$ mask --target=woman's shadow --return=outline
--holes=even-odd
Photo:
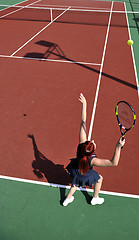
[[[33,148],[34,152],[35,160],[33,160],[32,164],[33,172],[39,179],[46,178],[49,183],[51,183],[59,185],[67,185],[71,184],[72,180],[72,179],[67,172],[64,167],[64,165],[56,164],[55,164],[41,153],[38,148],[36,143],[35,138],[33,134],[28,134],[28,137],[32,139]],[[60,203],[62,203],[65,198],[65,187],[64,189],[60,187],[60,196],[61,198]]]
[[[43,155],[39,150],[36,143],[35,138],[33,134],[28,134],[28,137],[32,139],[33,148],[34,152],[35,160],[34,159],[32,163],[33,173],[40,179],[41,179],[45,177],[49,183],[51,183],[59,185],[67,185],[71,184],[72,180],[72,179],[65,169],[64,166],[65,165],[55,164],[50,160]],[[60,188],[60,204],[62,204],[66,196],[65,197],[65,192],[66,188],[63,188],[59,186]],[[90,204],[90,197],[86,191],[82,191],[82,192],[84,195],[88,204]],[[72,159],[70,160],[75,160],[73,159]]]
[[[33,173],[40,179],[41,179],[45,177],[49,183],[60,184],[67,185],[71,183],[71,178],[64,168],[64,165],[56,164],[55,164],[41,153],[38,148],[36,143],[35,138],[33,134],[28,134],[28,137],[32,139],[32,142],[34,151],[35,161],[34,159],[32,163]]]

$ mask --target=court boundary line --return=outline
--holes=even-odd
[[[108,1],[105,0],[95,0],[95,2],[108,2]],[[121,3],[121,1],[115,1],[119,3]],[[111,2],[109,1],[109,2]],[[25,0],[26,1],[26,0]],[[41,1],[42,1],[42,0]]]
[[[19,3],[13,4],[15,5],[10,5],[0,4],[0,6],[4,6],[5,8],[0,10],[1,11],[5,10],[11,7],[13,7],[24,2],[28,1],[29,0],[24,0]]]
[[[78,9],[78,8],[83,9],[81,8],[86,9],[88,9],[92,10],[90,9],[95,10],[95,9],[98,10],[96,9],[100,10],[98,9],[102,10],[100,9],[107,10],[109,9],[107,8],[99,8],[87,7],[83,6],[85,7],[79,6],[72,6],[70,7],[74,7]],[[53,8],[54,7],[55,8],[60,7],[65,8],[69,6],[64,5],[66,6],[60,5],[55,5],[51,4],[53,5],[48,5],[40,4],[40,6],[48,7]],[[37,8],[37,3],[36,6]],[[38,6],[39,6],[39,5],[38,4]],[[51,6],[53,7],[50,7]]]
[[[131,50],[133,63],[135,75],[136,82],[137,88],[137,92],[139,98],[139,82],[137,73],[135,59],[134,54],[133,47],[131,44]],[[127,13],[126,4],[124,1],[124,5],[126,18],[128,29],[129,38],[131,39],[131,34],[129,24]]]
[[[70,189],[71,186],[61,185],[63,184],[57,184],[45,182],[38,181],[34,180],[30,180],[21,178],[5,176],[4,175],[0,175],[0,179],[8,180],[13,181],[25,183],[27,183],[39,185],[58,188]],[[106,191],[101,190],[100,193],[101,194],[114,196],[130,198],[139,199],[139,195],[132,194],[120,193],[116,192]],[[78,191],[85,191],[93,193],[95,191],[92,189],[84,188],[80,187],[82,188],[77,188]]]
[[[114,3],[114,1],[112,1],[110,14],[108,23],[106,35],[105,40],[103,51],[102,59],[101,62],[101,66],[98,80],[96,92],[95,98],[94,102],[92,115],[90,125],[88,136],[88,140],[90,141],[91,140],[91,136],[92,134],[94,121],[96,110],[97,103],[98,97],[100,86],[102,74],[104,62],[105,56],[107,45],[109,33],[111,20],[112,15],[112,11]]]
[[[0,179],[4,179],[16,181],[20,182],[29,183],[37,184],[41,185],[45,185],[51,187],[64,188],[68,189],[71,187],[69,186],[61,185],[57,184],[42,182],[30,180],[18,178],[4,176],[0,175]],[[100,191],[100,193],[109,195],[118,196],[124,197],[135,198],[139,199],[139,195],[135,195],[131,194],[120,193],[105,191]],[[78,188],[78,190],[86,191],[91,192],[93,192],[93,190],[91,189]],[[4,55],[6,56],[2,55],[5,57],[16,58],[20,58],[25,59],[25,57],[8,56]],[[46,61],[61,61],[59,60],[55,60],[43,59]],[[132,51],[134,50],[131,47]],[[101,65],[103,67],[101,62],[101,64],[98,65]],[[68,61],[64,61],[67,62],[68,64]],[[134,57],[134,55],[131,56]],[[126,11],[125,12],[127,15]],[[2,56],[1,54],[0,57]],[[27,59],[29,59],[28,57]],[[39,60],[41,60],[40,58]],[[89,64],[88,62],[87,64]],[[130,31],[129,32],[130,34]],[[134,59],[133,60],[134,62]],[[102,76],[102,73],[101,74]]]
[[[0,17],[3,18],[4,18],[4,17],[13,13],[17,11],[19,11],[23,9],[35,9],[39,10],[38,9],[44,10],[48,9],[46,10],[66,10],[66,9],[70,11],[82,12],[99,13],[110,13],[111,11],[111,9],[105,10],[101,8],[95,9],[89,9],[73,8],[71,5],[69,10],[65,7],[54,7],[54,8],[49,6],[48,4],[49,7],[45,6],[47,7],[40,7],[33,5],[35,6],[30,6],[34,3],[30,4],[26,6],[22,6],[10,5],[6,5],[8,6],[12,8],[12,7],[14,8],[15,7],[19,8],[19,9],[12,12],[10,12]],[[112,13],[121,13],[125,14],[125,10],[112,10]],[[126,11],[127,15],[129,13],[139,13],[139,11]],[[4,10],[9,9],[7,8],[3,9],[1,10]],[[7,6],[5,5],[0,5],[1,6]],[[41,1],[39,0],[35,2]],[[114,3],[116,2],[114,1],[113,1]],[[122,3],[124,3],[123,1]]]
[[[20,6],[15,6],[20,3],[16,3],[18,4],[12,5],[8,8],[3,9],[1,10],[6,10],[10,8],[11,7],[19,7],[21,8],[16,10],[15,10],[4,15],[0,17],[0,19],[1,19],[7,16],[19,11],[25,8],[24,6],[20,7]],[[35,3],[40,1],[42,0],[38,0],[35,2],[27,5],[26,8]],[[22,1],[22,3],[23,3],[23,2]]]
[[[13,56],[18,52],[25,46],[30,42],[42,32],[48,27],[57,19],[63,15],[71,6],[68,7],[68,8],[59,15],[51,22],[48,24],[38,32],[31,38],[26,42],[19,48],[13,53],[10,55]]]
[[[38,58],[25,57],[17,56],[5,55],[1,55],[0,53],[0,58],[7,58],[22,59],[30,60],[45,61],[51,62],[66,63],[81,64],[88,65],[97,66],[101,66],[101,64],[97,63],[84,62],[80,62],[71,60],[72,61],[68,60],[60,60],[52,59]]]

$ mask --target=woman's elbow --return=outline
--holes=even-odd
[[[118,166],[118,162],[115,162],[111,161],[111,166],[113,167],[117,167]]]
[[[118,165],[118,163],[114,163],[113,166],[113,167],[117,167]]]

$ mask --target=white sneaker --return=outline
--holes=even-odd
[[[103,204],[104,200],[104,198],[102,198],[96,197],[98,198],[94,198],[91,200],[91,204],[94,205],[99,204]]]
[[[69,199],[66,198],[63,203],[63,206],[66,206],[74,200],[74,196],[73,196]]]

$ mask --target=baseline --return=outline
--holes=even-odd
[[[29,183],[33,184],[46,186],[59,188],[70,189],[70,186],[63,185],[59,184],[50,183],[46,182],[43,182],[31,180],[19,178],[6,176],[0,175],[0,179],[4,179],[12,181],[27,183]],[[139,195],[130,194],[122,193],[115,192],[105,191],[100,191],[101,194],[116,196],[125,197],[130,198],[139,199]],[[88,189],[80,187],[81,188],[77,188],[78,191],[93,192],[95,191],[92,189]]]

